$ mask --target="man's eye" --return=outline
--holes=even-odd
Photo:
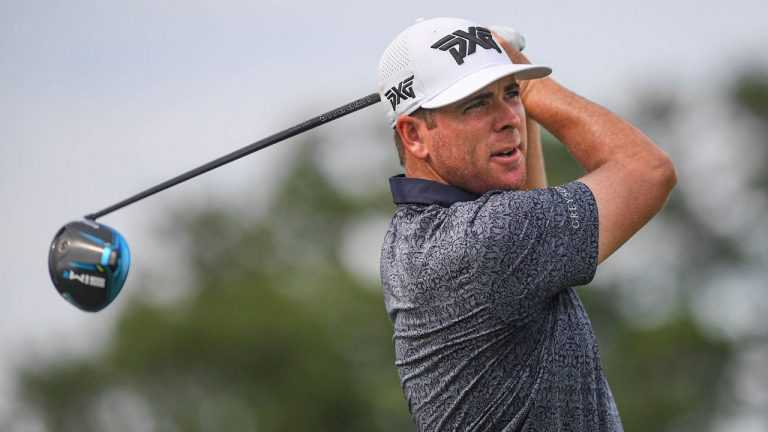
[[[515,89],[509,90],[506,93],[506,97],[509,98],[514,98],[519,97],[520,93],[519,87]]]
[[[486,104],[485,101],[478,101],[469,105],[465,108],[464,112],[469,112],[469,111],[483,107]]]

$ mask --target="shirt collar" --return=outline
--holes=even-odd
[[[390,178],[389,181],[394,203],[398,205],[403,204],[414,204],[431,205],[436,204],[446,208],[458,202],[471,201],[476,200],[479,196],[455,187],[430,180],[415,178],[408,178],[401,174]]]

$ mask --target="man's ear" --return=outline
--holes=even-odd
[[[396,122],[396,128],[402,142],[404,151],[416,158],[423,160],[427,158],[429,153],[425,140],[427,129],[427,125],[422,119],[406,115],[401,115]]]

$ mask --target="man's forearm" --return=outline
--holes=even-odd
[[[580,165],[589,173],[609,160],[620,160],[641,166],[646,162],[642,158],[663,158],[667,155],[640,131],[624,119],[599,105],[584,98],[561,86],[550,77],[528,81],[521,81],[521,97],[528,117],[534,120],[565,144]],[[521,52],[505,46],[507,53],[514,63],[531,63]]]
[[[622,161],[625,165],[640,167],[660,157],[665,157],[664,152],[660,149],[646,136],[631,124],[616,114],[566,89],[551,79],[547,78],[529,83],[523,101],[528,115],[563,142],[579,163],[587,172],[591,172],[610,161]]]
[[[527,134],[526,169],[527,173],[523,187],[524,190],[547,188],[547,182],[545,166],[542,149],[541,136],[539,126],[536,122],[529,118],[526,122]]]

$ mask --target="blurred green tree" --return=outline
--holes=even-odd
[[[732,99],[737,105],[751,114],[759,123],[762,129],[762,141],[760,144],[760,150],[756,155],[762,155],[763,159],[768,159],[766,152],[766,148],[768,148],[768,72],[762,69],[754,68],[754,69],[744,73],[741,76],[736,82],[732,91]],[[756,187],[768,192],[768,171],[763,169],[757,172],[753,181]]]

